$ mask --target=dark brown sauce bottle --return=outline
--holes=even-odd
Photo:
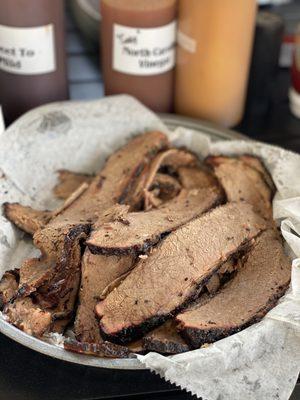
[[[34,107],[50,102],[68,99],[68,86],[67,82],[64,31],[64,2],[60,0],[0,0],[0,102],[2,106],[5,120],[8,125],[19,116]]]
[[[174,98],[173,91],[175,56],[176,26],[176,0],[101,0],[101,11],[102,19],[101,23],[102,61],[105,91],[106,95],[125,93],[133,95],[154,111],[165,112],[172,111]]]

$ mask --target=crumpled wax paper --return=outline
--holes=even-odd
[[[156,129],[166,131],[167,129],[157,116],[143,106],[139,102],[128,96],[113,96],[101,100],[81,102],[68,102],[54,103],[37,108],[27,113],[20,118],[10,127],[0,135],[0,205],[6,202],[17,202],[39,209],[53,209],[62,203],[54,197],[52,190],[57,182],[57,169],[67,169],[75,172],[94,173],[100,169],[109,155],[128,141],[132,136],[147,130]],[[22,260],[32,255],[38,254],[26,237],[6,219],[0,211],[0,277],[5,270],[19,266]]]
[[[286,249],[292,260],[292,283],[287,293],[262,321],[230,337],[204,348],[169,357],[153,353],[137,357],[143,364],[167,380],[206,400],[249,400],[288,399],[296,383],[300,368],[300,162],[300,156],[276,147],[252,141],[223,141],[214,143],[204,134],[181,128],[170,133],[158,117],[129,96],[117,96],[91,102],[73,102],[55,103],[35,109],[22,117],[0,136],[0,204],[6,201],[15,201],[38,208],[55,208],[58,204],[51,191],[57,180],[56,170],[63,168],[78,172],[89,173],[97,171],[105,161],[106,157],[127,141],[132,135],[151,129],[159,129],[167,133],[175,146],[186,146],[203,158],[209,154],[253,154],[262,158],[272,175],[278,190],[274,200],[274,217],[279,224],[286,242]],[[0,214],[0,274],[9,269],[19,266],[22,260],[38,253],[29,240]]]
[[[168,357],[153,353],[138,357],[142,363],[168,381],[177,385],[206,400],[266,400],[273,399],[288,400],[294,388],[300,371],[300,155],[272,146],[252,141],[221,141],[213,144],[207,136],[179,127],[170,137],[176,146],[184,145],[198,153],[201,158],[211,154],[233,155],[238,154],[252,154],[261,158],[270,172],[278,190],[273,203],[274,217],[279,225],[286,242],[286,249],[292,260],[292,280],[290,288],[287,293],[262,321],[232,336],[219,341],[207,347],[174,356]]]

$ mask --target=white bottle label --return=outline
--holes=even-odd
[[[14,74],[31,75],[41,74],[53,72],[56,68],[56,64],[54,40],[54,29],[52,24],[36,27],[22,28],[0,25],[0,69]]]
[[[114,24],[113,33],[113,70],[132,75],[138,75],[145,76],[161,74],[170,70],[175,66],[176,21],[175,21],[167,25],[161,27],[151,28],[135,28]]]

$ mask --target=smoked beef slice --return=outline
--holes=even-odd
[[[218,156],[211,156],[207,158],[206,162],[213,167],[215,175],[216,175],[225,191],[228,201],[245,201],[254,206],[255,211],[259,213],[266,219],[271,220],[272,218],[272,205],[273,191],[266,182],[261,172],[251,166],[249,162],[245,162],[241,159],[232,157]],[[257,159],[254,159],[256,164],[261,162]],[[262,169],[264,169],[263,165],[260,164]]]
[[[96,311],[101,320],[100,325],[102,335],[112,341],[127,342],[141,336],[181,310],[198,295],[202,287],[219,268],[224,261],[245,246],[265,228],[265,222],[253,211],[251,206],[245,203],[230,203],[219,207],[185,225],[169,235],[155,248],[147,259],[141,260],[128,277],[123,281],[119,287],[109,294],[105,300],[97,304]]]
[[[123,221],[117,221],[105,224],[101,227],[93,231],[90,237],[87,241],[87,245],[93,254],[113,254],[117,255],[128,254],[134,254],[147,251],[151,247],[157,243],[162,237],[221,203],[223,199],[222,192],[216,188],[182,190],[178,196],[162,205],[158,208],[145,212],[128,213]]]
[[[0,282],[0,310],[2,310],[5,304],[12,300],[16,295],[19,283],[19,270],[13,270],[9,271],[6,271],[2,277],[1,281]]]
[[[94,178],[94,177],[90,175],[72,172],[67,170],[59,170],[58,173],[59,183],[54,187],[53,192],[57,198],[66,199],[83,183],[91,184]]]
[[[176,328],[176,324],[174,320],[169,320],[159,327],[155,329],[146,335],[143,339],[143,347],[145,350],[158,352],[164,354],[175,354],[185,352],[190,350],[189,346],[177,332]]]
[[[35,210],[30,207],[22,205],[18,203],[4,203],[3,206],[4,214],[7,219],[15,224],[18,228],[31,235],[32,235],[38,230],[43,228],[50,220],[52,216],[51,211],[43,211]]]
[[[3,205],[5,217],[13,223],[20,229],[28,234],[33,235],[38,230],[44,228],[53,216],[58,215],[57,211],[52,212],[47,210],[43,211],[34,209],[28,206],[23,206],[18,203],[4,203]],[[90,183],[94,177],[83,174],[75,173],[65,170],[58,171],[60,181],[53,190],[57,197],[66,200],[84,183]]]
[[[268,229],[255,239],[255,243],[243,261],[244,265],[238,271],[235,277],[216,294],[210,301],[191,310],[178,315],[177,319],[182,335],[196,348],[205,343],[210,343],[230,335],[260,320],[276,303],[279,297],[283,295],[290,281],[291,271],[291,264],[284,252],[281,238],[275,230]]]
[[[75,320],[75,326],[74,326],[76,338],[80,341],[92,343],[100,343],[102,340],[100,336],[99,325],[96,319],[94,309],[100,297],[98,297],[109,284],[118,277],[131,269],[135,260],[133,257],[129,256],[120,257],[116,256],[107,257],[103,256],[96,256],[90,253],[88,249],[87,249],[84,254],[82,261],[82,267],[81,288],[79,294],[79,304]]]

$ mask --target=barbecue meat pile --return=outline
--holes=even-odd
[[[177,316],[180,331],[195,349],[205,343],[211,343],[238,331],[259,320],[268,310],[272,308],[278,299],[285,292],[290,280],[290,264],[283,252],[282,242],[277,232],[269,229],[265,231],[258,237],[253,246],[243,258],[243,266],[238,272],[235,278],[229,282],[206,304],[197,306],[192,310],[187,310]],[[270,254],[272,254],[272,264],[270,268]]]
[[[96,306],[97,315],[101,318],[100,323],[102,334],[110,340],[120,342],[130,341],[137,338],[176,314],[198,296],[199,291],[208,280],[229,257],[243,248],[261,232],[265,229],[264,221],[256,214],[252,210],[251,206],[245,203],[228,203],[186,224],[169,235],[154,249],[149,257],[140,261],[132,272],[121,284],[118,288],[109,294],[105,300]]]
[[[6,271],[0,282],[0,306],[10,323],[27,333],[41,338],[52,332],[66,333],[67,329],[73,331],[76,336],[65,338],[65,350],[105,357],[131,357],[137,352],[157,351],[163,354],[174,354],[187,351],[215,341],[239,331],[260,320],[275,304],[284,293],[290,281],[290,263],[283,250],[282,239],[272,218],[272,200],[276,189],[271,177],[260,160],[248,155],[236,157],[210,156],[202,164],[196,155],[186,150],[171,147],[167,137],[162,132],[149,132],[134,138],[108,158],[101,171],[95,176],[59,171],[59,182],[54,189],[54,194],[65,202],[56,210],[36,210],[16,203],[4,204],[4,215],[20,229],[33,237],[33,242],[42,255],[38,258],[24,260],[18,269]]]

